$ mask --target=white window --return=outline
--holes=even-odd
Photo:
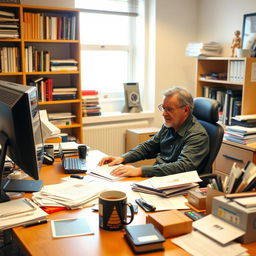
[[[143,12],[138,12],[141,10],[142,0],[84,0],[80,1],[76,0],[76,7],[81,8],[80,19],[81,62],[81,82],[83,90],[96,90],[99,92],[102,110],[102,112],[109,111],[120,111],[124,103],[124,96],[123,83],[132,82],[139,82],[141,96],[143,102],[144,80],[144,41]]]

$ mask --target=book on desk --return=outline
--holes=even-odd
[[[138,225],[130,226],[126,226],[125,229],[126,233],[124,236],[129,245],[134,252],[135,253],[142,253],[155,251],[164,250],[163,243],[166,240],[154,226],[153,224],[149,223],[147,224]]]

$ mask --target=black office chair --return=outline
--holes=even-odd
[[[199,174],[202,179],[205,180],[204,176],[208,176],[206,178],[211,177],[207,174],[212,173],[212,166],[215,159],[218,153],[222,143],[224,132],[223,127],[219,124],[217,122],[220,116],[218,115],[220,103],[213,99],[202,97],[194,98],[194,105],[193,114],[207,131],[209,138],[209,145],[210,150],[207,156],[201,164],[198,169]]]

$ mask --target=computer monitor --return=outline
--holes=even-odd
[[[0,202],[9,200],[4,191],[6,185],[3,179],[4,166],[6,155],[27,174],[35,180],[31,180],[32,182],[39,179],[39,173],[43,159],[43,143],[40,118],[37,101],[37,92],[36,87],[22,85],[10,82],[0,80],[0,141],[1,145],[0,166],[0,182],[1,195]]]

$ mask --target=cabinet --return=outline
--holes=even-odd
[[[238,166],[242,168],[245,167],[246,163],[249,161],[256,163],[256,144],[250,144],[249,146],[236,143],[224,140],[221,147],[219,152],[216,158],[214,172],[222,176],[222,177],[228,175],[232,167],[233,163],[237,163]]]
[[[126,134],[126,151],[127,151],[133,148],[139,144],[144,142],[156,134],[159,130],[158,128],[150,127],[146,128],[143,128],[127,129]],[[155,159],[145,159],[147,160],[139,161],[133,164],[134,166],[139,167],[145,165],[152,165],[155,161]]]
[[[220,90],[236,90],[241,92],[241,103],[240,114],[244,115],[256,113],[256,58],[220,58],[210,57],[208,58],[198,59],[197,66],[197,75],[196,96],[198,97],[205,96],[205,88]],[[247,146],[227,141],[223,141],[221,148],[216,158],[214,165],[214,172],[224,176],[229,173],[234,162],[236,162],[240,167],[244,167],[248,160],[256,163],[256,149],[253,145]],[[215,79],[215,77],[211,77],[211,74],[221,74],[220,79]],[[213,97],[213,95],[206,95],[209,97]]]
[[[81,103],[82,105],[80,78],[80,56],[79,25],[79,11],[74,9],[49,7],[7,4],[0,4],[0,11],[14,12],[19,36],[16,38],[2,38],[0,32],[0,48],[12,46],[16,48],[13,59],[17,61],[17,68],[7,72],[3,69],[2,50],[1,53],[1,68],[0,79],[29,85],[33,81],[38,79],[51,80],[52,84],[50,88],[72,88],[76,91],[71,99],[65,99],[52,100],[51,97],[43,98],[39,103],[40,109],[46,109],[48,113],[60,113],[69,112],[75,116],[70,124],[58,125],[62,132],[67,133],[76,138],[78,142],[83,143]],[[63,68],[58,71],[52,71],[50,60],[70,61],[68,65],[73,65],[77,67],[68,67]],[[47,94],[51,91],[38,89],[38,91]]]

